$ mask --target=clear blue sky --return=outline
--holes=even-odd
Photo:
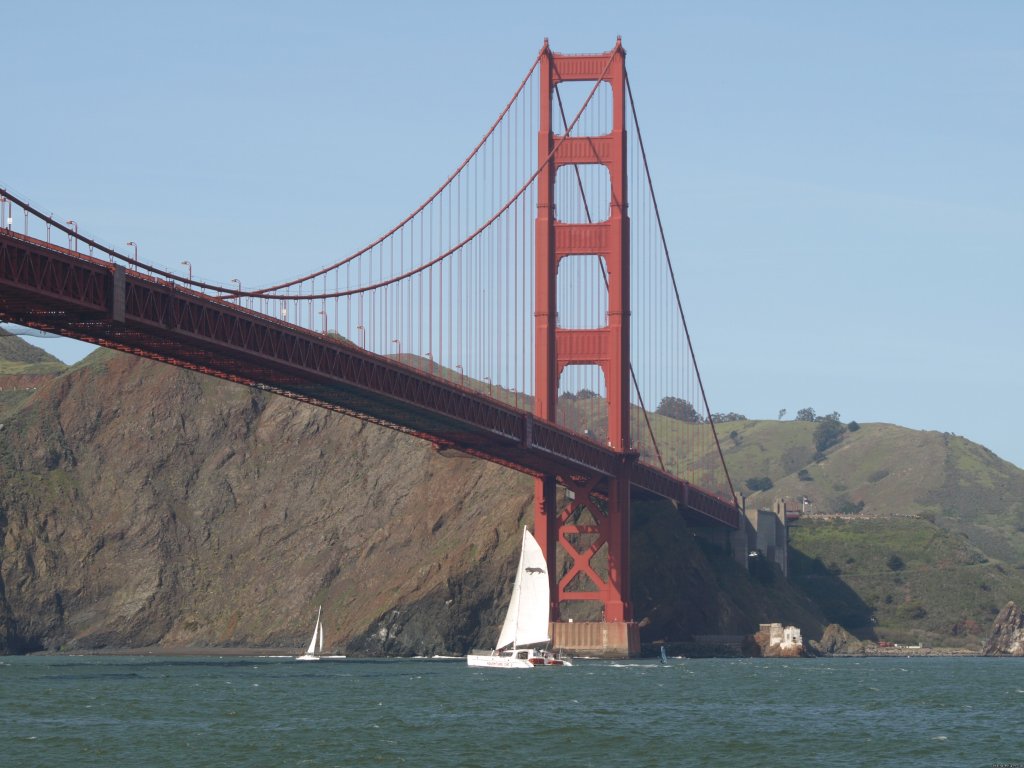
[[[258,284],[297,274],[349,252],[391,226],[439,184],[477,141],[524,74],[546,36],[558,52],[604,52],[621,36],[694,342],[713,409],[768,419],[806,406],[861,421],[959,433],[1023,467],[1021,400],[1024,383],[1024,3],[1015,0],[815,2],[491,3],[41,2],[0,7],[3,47],[0,182],[113,245],[136,240],[142,257],[168,265],[190,257],[197,274],[224,282],[238,275]],[[56,353],[68,359],[81,355],[61,341]]]

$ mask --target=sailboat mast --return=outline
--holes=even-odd
[[[513,642],[512,647],[514,651],[517,647],[518,631],[519,622],[521,617],[522,595],[522,581],[524,569],[524,561],[526,554],[526,542],[528,534],[528,528],[524,525],[523,538],[520,549],[520,556],[516,576],[516,585],[520,587],[516,592],[516,623],[517,631],[513,638]]]

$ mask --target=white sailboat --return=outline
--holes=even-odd
[[[540,666],[572,666],[570,660],[554,654],[545,647],[550,644],[549,627],[549,610],[550,594],[547,565],[539,544],[524,525],[522,548],[511,599],[495,650],[488,652],[474,651],[467,656],[468,666],[499,668],[530,668]]]
[[[296,657],[297,660],[307,661],[319,660],[323,650],[323,626],[321,621],[322,605],[319,608],[312,638],[306,651],[303,655]]]

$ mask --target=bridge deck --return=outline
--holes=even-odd
[[[594,476],[612,477],[628,457],[476,391],[369,352],[346,341],[318,334],[242,307],[8,230],[0,230],[0,318],[261,388],[417,435],[442,448],[453,448],[535,475]],[[672,499],[692,523],[736,528],[739,524],[739,510],[727,501],[646,464],[633,464],[629,473],[635,494]]]

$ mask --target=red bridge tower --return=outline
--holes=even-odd
[[[535,533],[548,561],[552,590],[551,616],[556,647],[632,655],[639,650],[638,630],[632,620],[629,577],[630,471],[638,456],[631,451],[629,427],[630,387],[630,272],[625,121],[626,113],[625,52],[619,40],[611,53],[592,55],[565,55],[552,53],[545,40],[540,66],[539,172],[536,222],[535,373],[535,415],[546,420],[557,421],[559,380],[565,367],[573,365],[596,365],[604,372],[608,414],[608,443],[621,456],[616,476],[545,476],[535,482]],[[601,328],[571,329],[558,327],[557,287],[559,262],[569,255],[601,258],[608,283],[607,323]],[[611,133],[600,136],[559,136],[553,132],[552,113],[556,85],[569,81],[602,81],[609,84],[612,96]],[[564,223],[555,207],[555,185],[558,167],[589,164],[605,166],[611,184],[609,218],[595,223]],[[563,603],[568,601],[588,601],[602,605],[602,621],[560,623]],[[557,484],[566,488],[565,505],[559,509]],[[559,548],[565,555],[559,564]]]

